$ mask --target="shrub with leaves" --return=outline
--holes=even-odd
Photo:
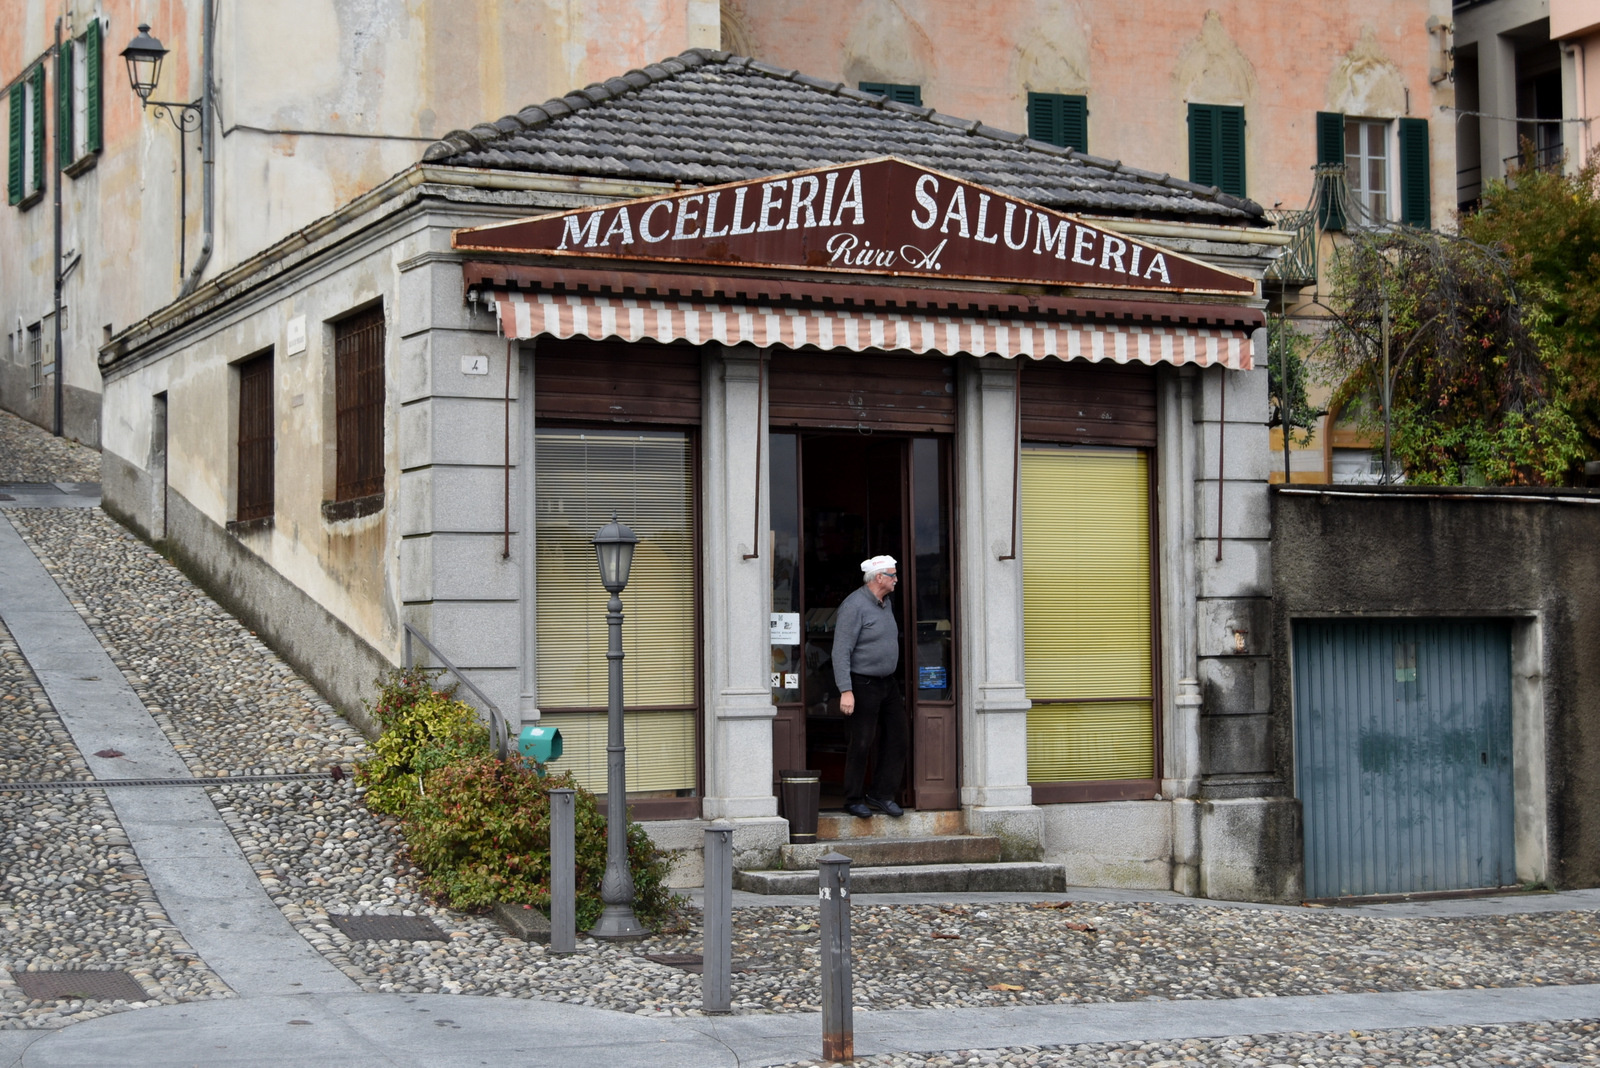
[[[408,806],[402,825],[414,860],[425,873],[423,890],[454,908],[477,910],[501,902],[535,905],[548,913],[550,901],[550,788],[575,787],[577,927],[590,928],[603,911],[600,889],[606,865],[607,828],[594,796],[564,773],[540,778],[537,766],[515,755],[505,761],[486,753],[453,761],[424,776],[424,794]],[[665,883],[670,861],[656,849],[642,826],[628,822],[629,864],[635,887],[635,913],[647,926],[659,926],[676,904]]]
[[[393,672],[380,682],[379,700],[368,708],[382,729],[372,757],[357,768],[357,781],[367,787],[366,803],[372,810],[402,816],[421,795],[427,775],[457,760],[488,754],[489,746],[488,732],[471,706],[453,697],[453,688],[436,689],[440,672],[411,666]]]

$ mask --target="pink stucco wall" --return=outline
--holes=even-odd
[[[1449,22],[1447,0],[1332,0],[1317,4],[1221,0],[1208,7],[1177,0],[991,0],[818,0],[802,5],[776,0],[730,0],[725,5],[723,45],[732,50],[748,49],[760,59],[846,82],[877,81],[921,84],[924,105],[1010,129],[1024,129],[1028,91],[1084,93],[1089,97],[1089,151],[1152,170],[1188,177],[1186,102],[1244,105],[1247,125],[1247,193],[1266,207],[1303,208],[1311,192],[1317,110],[1392,119],[1407,114],[1433,122],[1433,181],[1436,225],[1454,208],[1454,141],[1449,117],[1438,106],[1454,102],[1450,81],[1431,82],[1443,63],[1440,33],[1430,32],[1429,21]]]

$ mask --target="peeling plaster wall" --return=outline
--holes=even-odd
[[[1455,102],[1451,82],[1429,85],[1429,69],[1437,60],[1437,41],[1426,29],[1430,15],[1449,22],[1449,0],[1336,0],[1323,4],[1281,4],[1225,0],[1202,6],[1174,0],[1000,0],[987,4],[938,0],[822,0],[802,6],[771,0],[724,0],[725,19],[737,25],[757,58],[854,85],[862,80],[918,83],[925,105],[951,115],[982,120],[1004,129],[1025,130],[1027,92],[1085,93],[1089,99],[1089,150],[1142,168],[1188,176],[1187,102],[1244,105],[1247,119],[1247,195],[1268,207],[1302,208],[1310,197],[1317,111],[1342,110],[1375,118],[1424,117],[1431,119],[1435,225],[1445,223],[1455,206],[1453,126],[1438,107]]]
[[[215,249],[205,276],[210,278],[352,200],[418,160],[429,142],[455,128],[469,127],[698,45],[715,47],[720,41],[720,11],[714,0],[257,0],[217,5],[215,73],[217,104]],[[52,46],[55,19],[65,19],[64,36],[80,35],[90,16],[105,17],[102,77],[104,148],[89,170],[63,181],[64,248],[83,255],[65,285],[67,434],[98,445],[101,435],[97,351],[106,339],[176,299],[183,280],[179,270],[179,137],[168,120],[138,106],[119,55],[143,20],[168,49],[155,99],[199,100],[202,45],[200,0],[136,4],[129,0],[17,0],[0,25],[0,84],[8,83]],[[47,168],[46,195],[26,211],[0,204],[0,333],[0,405],[48,426],[53,412],[51,389],[33,395],[16,331],[45,318],[52,305],[52,177]],[[202,240],[200,139],[188,136],[188,190],[182,239],[191,268]],[[47,153],[55,153],[54,60],[47,62]]]

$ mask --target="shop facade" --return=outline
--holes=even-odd
[[[485,175],[453,161],[420,165],[312,234],[223,279],[212,292],[124,334],[105,351],[107,506],[205,574],[341,706],[355,713],[376,672],[399,661],[407,623],[459,664],[513,722],[559,725],[567,742],[562,764],[596,790],[604,786],[604,603],[588,539],[615,512],[642,537],[625,600],[630,804],[664,845],[694,849],[706,820],[731,819],[741,864],[769,864],[788,834],[773,788],[777,771],[808,766],[837,782],[843,742],[829,667],[831,615],[870,554],[896,555],[907,578],[897,604],[913,746],[902,802],[943,829],[999,834],[1008,856],[1063,863],[1069,883],[1176,889],[1215,897],[1294,898],[1299,886],[1297,809],[1271,767],[1266,393],[1258,280],[1280,243],[1239,210],[1222,226],[1195,219],[1086,217],[901,158],[878,157],[703,186],[553,175]],[[679,878],[696,881],[692,852]]]

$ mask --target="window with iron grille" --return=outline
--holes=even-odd
[[[27,355],[30,372],[30,392],[36,394],[43,388],[43,322],[33,324],[27,328]]]
[[[275,434],[273,357],[270,351],[239,364],[238,477],[236,519],[242,521],[271,517],[274,513],[274,466]]]
[[[385,327],[381,305],[341,321],[335,325],[336,475],[335,500],[345,501],[383,493],[384,471],[383,443],[385,406],[384,355]]]

